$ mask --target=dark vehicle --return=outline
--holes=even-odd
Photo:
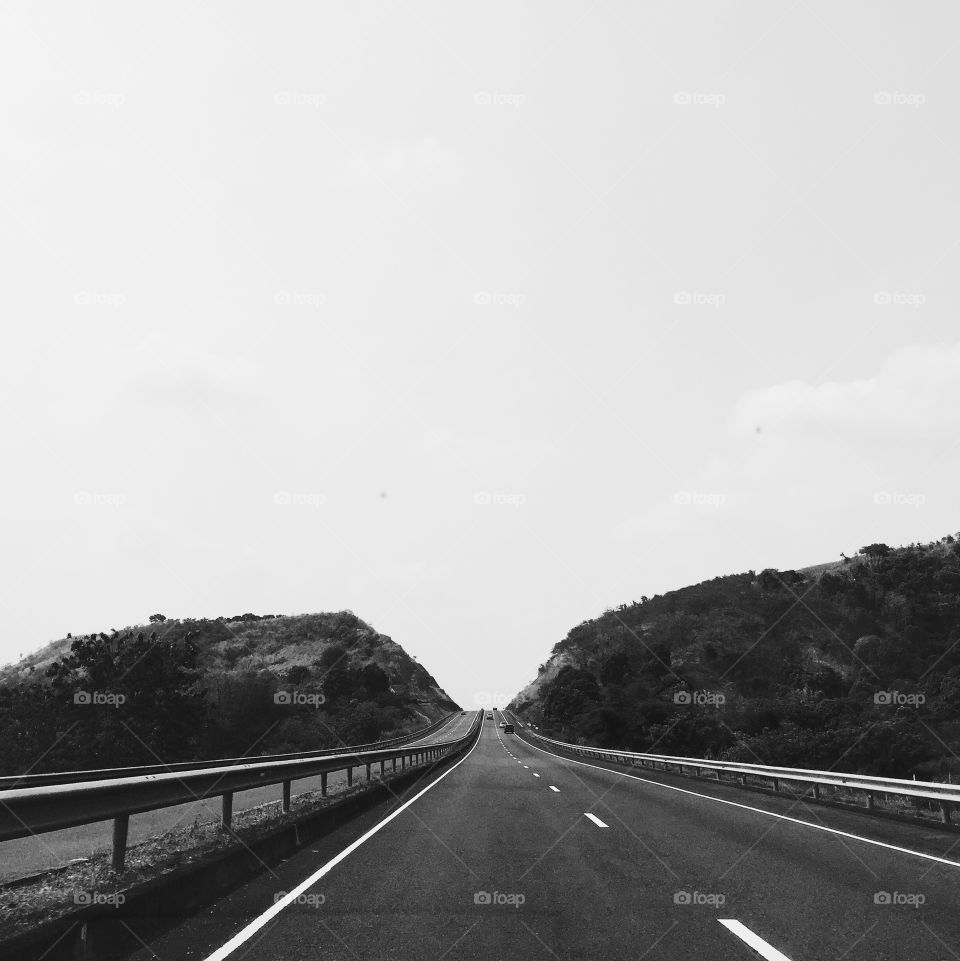
[[[493,719],[493,715],[492,713],[488,713],[486,716],[486,719],[491,720]]]
[[[506,723],[504,726],[504,733],[514,733],[514,725],[510,723]]]
[[[461,716],[464,716],[468,713],[465,711],[461,711]]]

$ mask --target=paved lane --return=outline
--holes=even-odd
[[[960,868],[919,857],[951,857],[952,836],[835,811],[794,805],[790,816],[847,833],[842,836],[769,816],[791,808],[789,801],[728,789],[702,790],[700,781],[639,779],[552,756],[484,721],[482,737],[467,758],[437,781],[434,774],[401,800],[413,802],[377,829],[398,803],[382,806],[300,853],[151,945],[161,961],[187,958],[255,961],[332,958],[449,959],[674,959],[688,957],[806,961],[841,958],[845,961],[928,961],[954,957],[960,943]],[[260,923],[280,896],[315,876],[294,901]],[[861,837],[884,843],[915,842],[916,856],[869,844]]]

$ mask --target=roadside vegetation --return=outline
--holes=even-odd
[[[936,780],[957,779],[960,768],[960,542],[952,534],[936,542],[893,548],[883,544],[865,545],[856,556],[806,570],[768,570],[731,575],[622,606],[575,627],[555,648],[534,682],[512,702],[518,713],[550,735],[572,741],[642,751]]]

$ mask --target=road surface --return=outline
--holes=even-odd
[[[427,959],[431,961],[549,959],[670,959],[801,961],[936,961],[960,956],[960,839],[946,833],[668,775],[616,771],[551,755],[485,721],[481,737],[465,760],[426,777],[407,793],[344,826],[165,934],[136,956],[137,961],[321,959]]]

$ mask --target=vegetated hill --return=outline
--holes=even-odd
[[[899,776],[944,779],[960,770],[960,541],[950,535],[940,541],[892,549],[882,544],[868,545],[854,557],[801,571],[768,570],[727,576],[629,604],[578,625],[559,643],[533,682],[516,697],[510,707],[551,735],[569,740],[645,751]]]
[[[392,640],[347,611],[338,613],[284,616],[246,614],[229,618],[176,620],[154,614],[149,625],[56,641],[0,671],[0,774],[8,774],[287,752],[361,743],[413,730],[458,708],[431,675]]]

